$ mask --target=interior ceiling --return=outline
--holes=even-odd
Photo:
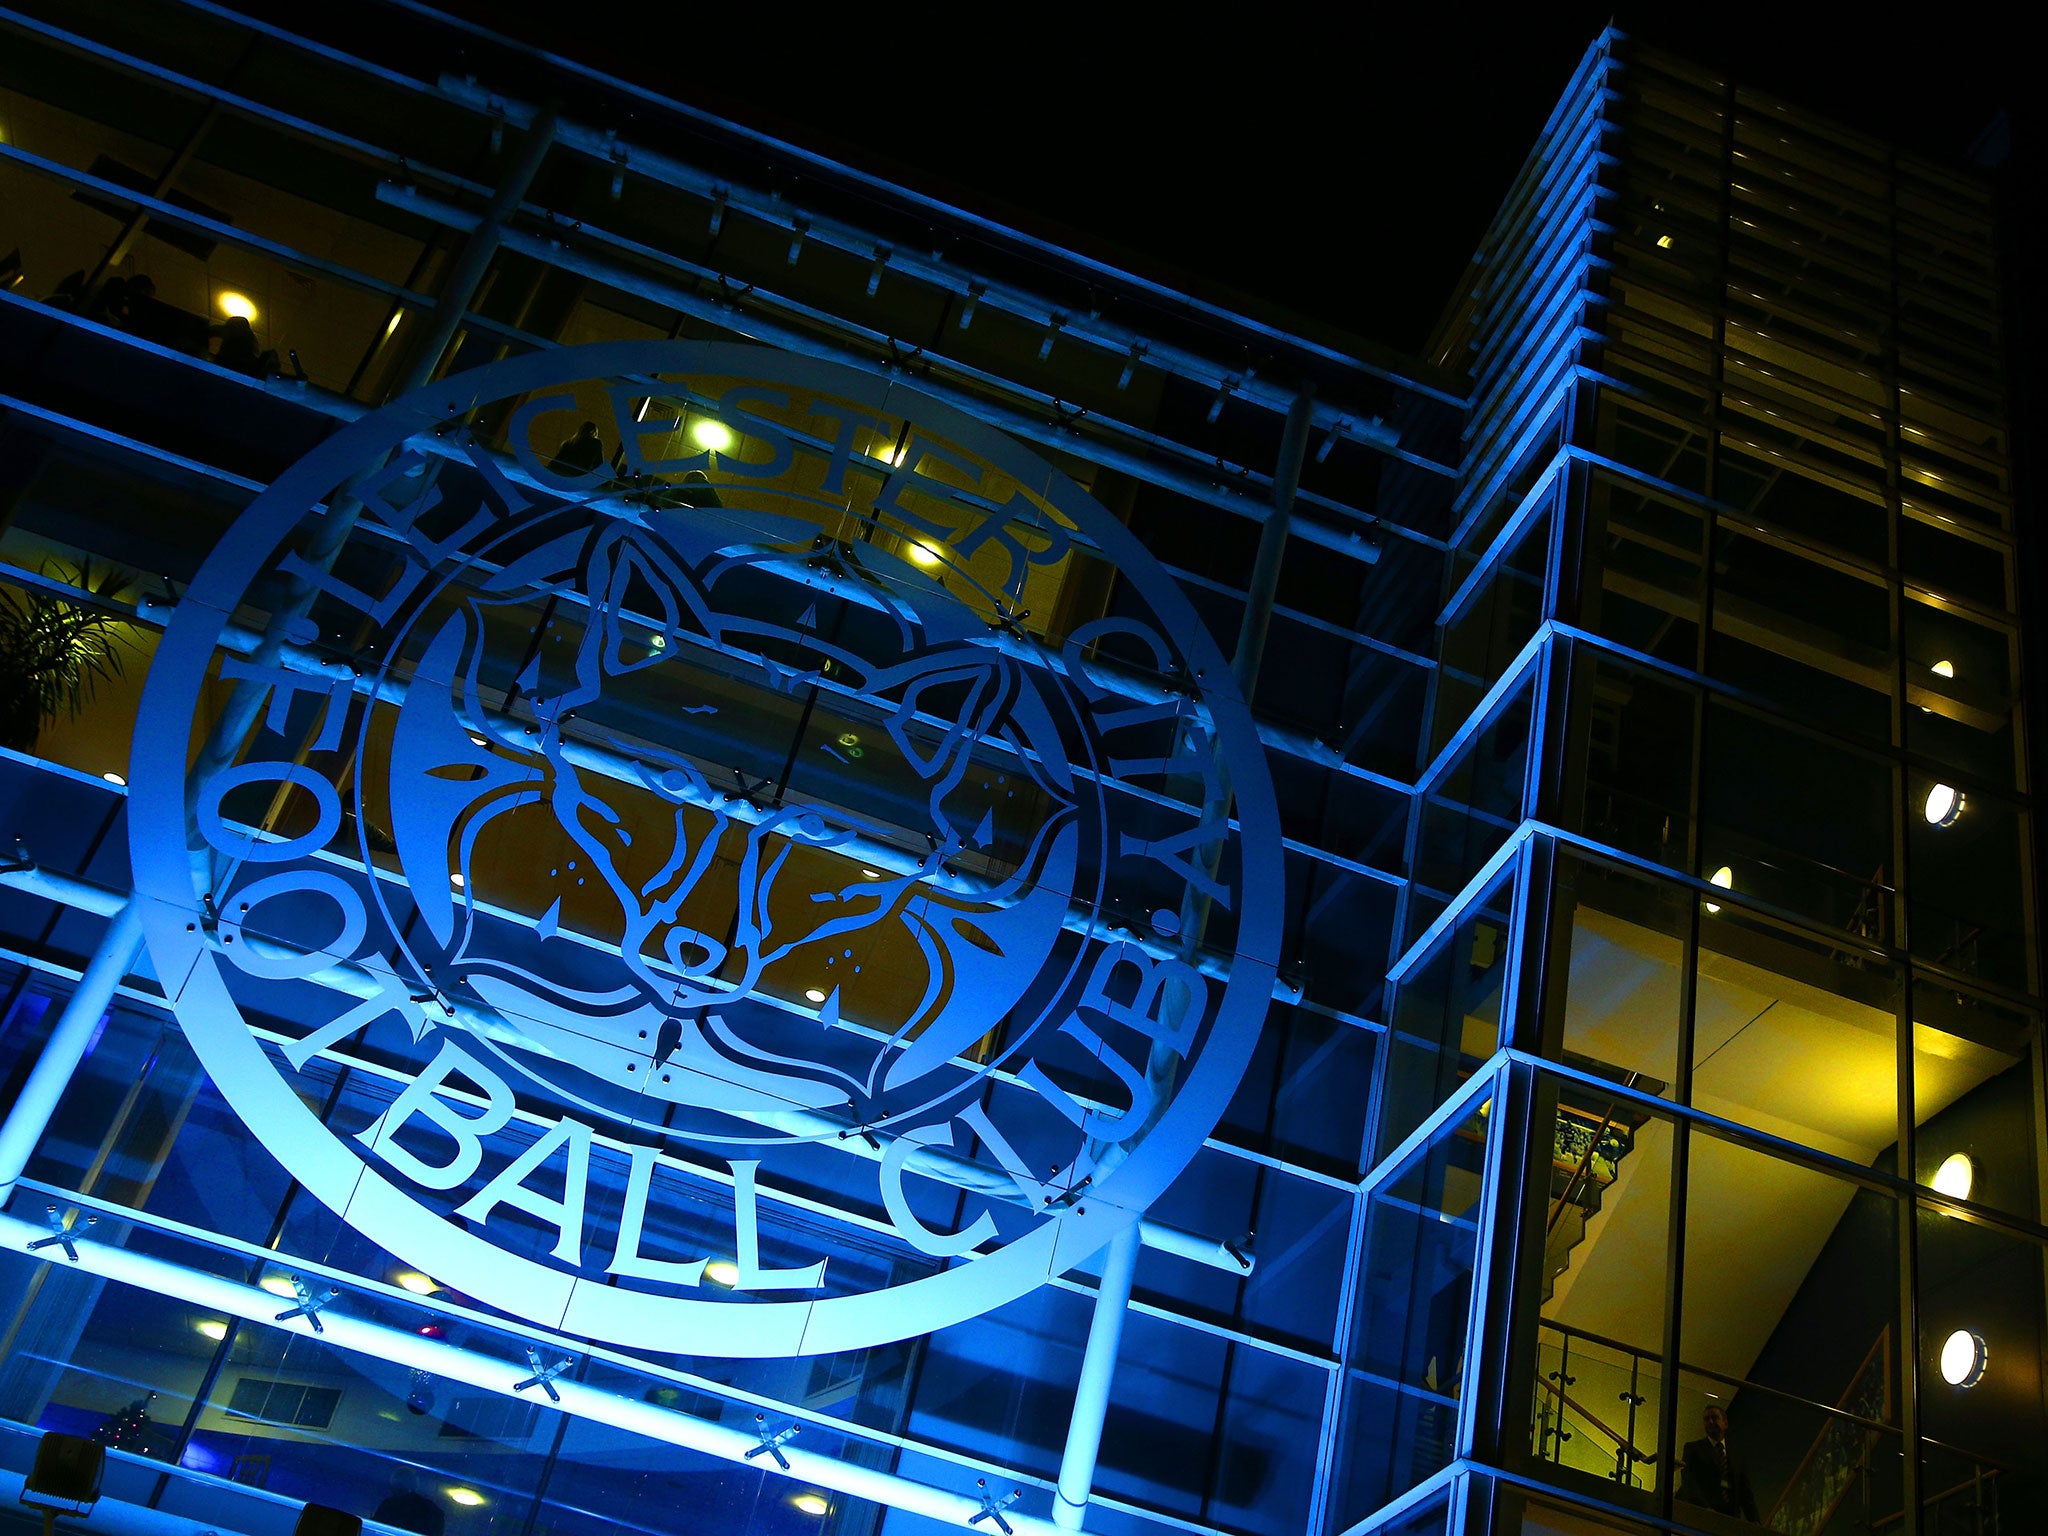
[[[1702,950],[1697,998],[1693,1103],[1707,1112],[1867,1165],[1897,1139],[1895,1025],[1889,1013],[1733,956]],[[1848,1205],[1855,1186],[1714,1137],[1693,1138],[1688,1190],[1683,1360],[1732,1376],[1745,1377]],[[1661,1347],[1672,1137],[1668,1122],[1644,1123],[1559,1283],[1547,1317],[1655,1352]],[[1682,956],[1678,940],[1582,904],[1572,943],[1565,1049],[1668,1083],[1675,1074],[1675,1039]],[[2011,1056],[1929,1026],[1914,1025],[1916,1122],[1923,1122],[2013,1062]]]

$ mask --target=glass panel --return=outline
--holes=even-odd
[[[2030,868],[2028,817],[2010,802],[1918,774],[1908,774],[1906,820],[1912,875],[1908,913],[1913,953],[1956,970],[2016,989],[2029,989],[2035,980],[2026,888]]]
[[[1539,655],[1512,697],[1491,721],[1459,750],[1456,758],[1422,799],[1420,833],[1404,943],[1413,943],[1506,840],[1523,818],[1534,687],[1528,676],[1547,663],[1547,653]]]
[[[2048,1414],[2042,1398],[2043,1361],[2048,1359],[2048,1317],[2044,1317],[2044,1270],[2048,1255],[2039,1241],[1925,1208],[1918,1215],[1919,1301],[1919,1408],[1924,1450],[1921,1468],[1922,1530],[1939,1534],[2022,1528],[2048,1497]]]
[[[2040,1020],[2027,1011],[1927,981],[1914,986],[1914,1083],[1917,1180],[1955,1198],[1964,1199],[2036,1220],[2044,1209],[2044,1126]]]
[[[1542,1286],[1537,1334],[1531,1445],[1536,1458],[1576,1478],[1605,1483],[1604,1493],[1660,1487],[1668,1461],[1659,1452],[1669,1240],[1673,1123],[1581,1083],[1547,1079],[1538,1088],[1538,1123],[1552,1126],[1552,1146],[1534,1151],[1535,1165],[1546,1174],[1540,1224]]]
[[[1579,828],[1604,844],[1681,869],[1691,868],[1691,792],[1698,697],[1696,690],[1590,650],[1575,658],[1574,699],[1577,726],[1570,739],[1585,742],[1584,809]]]
[[[1586,626],[1635,649],[1688,668],[1695,667],[1702,585],[1703,519],[1697,508],[1601,472],[1592,477],[1587,504],[1586,559],[1598,572],[1597,582],[1589,569],[1579,597]]]
[[[1510,870],[1399,983],[1380,1090],[1380,1124],[1377,1148],[1367,1165],[1390,1152],[1490,1057],[1500,1044],[1508,965],[1508,909],[1513,886]]]
[[[1595,861],[1560,854],[1556,868],[1551,962],[1547,969],[1546,1038],[1557,1038],[1560,1059],[1654,1095],[1670,1096],[1676,1078],[1685,948],[1690,902],[1687,892]]]
[[[1899,527],[1899,557],[1901,572],[1909,584],[1924,587],[1937,596],[1970,602],[1995,612],[2011,608],[2009,555],[1995,543],[1965,537],[1945,521],[1916,516],[1909,505]],[[1909,636],[1908,659],[1917,659]]]
[[[2016,784],[2019,703],[2017,635],[1974,619],[1948,606],[1907,595],[1904,608],[1907,691],[1906,743],[1912,751],[2005,786]]]
[[[1678,1418],[1682,1446],[1677,1493],[1682,1504],[1732,1515],[1801,1536],[1846,1529],[1865,1531],[1899,1510],[1902,1485],[1898,1420],[1899,1220],[1896,1198],[1696,1130],[1691,1134],[1687,1180]]]
[[[1711,698],[1707,710],[1700,869],[1713,882],[1859,937],[1885,940],[1893,922],[1891,809],[1896,775],[1883,761]]]
[[[1886,555],[1886,519],[1882,497],[1876,489],[1849,477],[1825,475],[1816,465],[1796,468],[1760,453],[1724,444],[1718,471],[1718,500],[1756,514],[1784,530],[1874,561]]]
[[[1717,525],[1714,621],[1710,673],[1750,693],[1778,701],[1810,721],[1835,725],[1881,742],[1891,739],[1891,700],[1896,689],[1888,590],[1884,583],[1854,574],[1724,520]]]
[[[1902,984],[1900,968],[1859,950],[1836,947],[1731,905],[1703,902],[1695,996],[1692,1103],[1705,1110],[1862,1164],[1889,1162],[1898,1133],[1898,1022]]]
[[[1457,1418],[1468,1340],[1490,1098],[1461,1123],[1447,1127],[1370,1195],[1353,1326],[1345,1356],[1335,1527],[1346,1526],[1446,1465],[1455,1453]]]

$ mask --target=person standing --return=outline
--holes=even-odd
[[[1717,1403],[1708,1403],[1703,1416],[1704,1436],[1684,1446],[1678,1495],[1679,1499],[1726,1515],[1736,1515],[1752,1523],[1760,1520],[1745,1466],[1729,1445],[1727,1412]]]

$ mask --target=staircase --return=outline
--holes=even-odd
[[[1591,1218],[1599,1212],[1605,1191],[1616,1179],[1621,1161],[1633,1149],[1635,1130],[1648,1119],[1647,1113],[1610,1100],[1597,1106],[1559,1102],[1554,1133],[1544,1264],[1543,1301],[1548,1304],[1578,1245],[1583,1241]]]

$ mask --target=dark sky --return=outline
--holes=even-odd
[[[594,22],[565,32],[560,0],[437,0],[443,8],[879,172],[902,172],[922,188],[1097,250],[1180,271],[1202,290],[1235,289],[1406,351],[1419,346],[1579,57],[1608,20],[1648,40],[1910,147],[1958,160],[2021,80],[2027,56],[2008,19],[2018,8],[1767,5],[1619,5],[1547,0],[1518,10],[1442,3],[1337,7],[1270,4],[822,9],[651,4],[598,0],[580,11]],[[1006,34],[984,18],[995,10],[1014,16]]]

